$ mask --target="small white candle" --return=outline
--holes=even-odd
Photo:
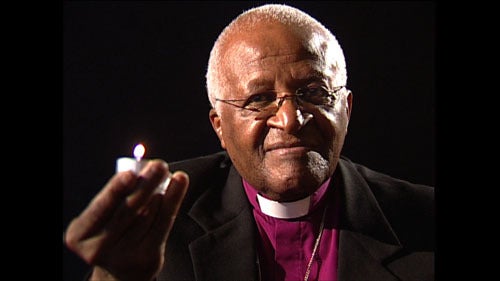
[[[135,158],[127,157],[122,157],[117,159],[116,164],[116,172],[132,171],[138,175],[142,169],[146,166],[149,160],[142,159],[145,153],[145,147],[140,143],[135,146],[133,153]],[[155,192],[158,193],[164,194],[167,189],[169,183],[171,178],[171,174],[170,172],[167,178],[162,184],[160,184],[157,188]]]
[[[144,157],[145,151],[145,147],[140,143],[135,146],[133,154],[134,153],[135,158],[125,157],[118,158],[116,164],[116,172],[121,172],[130,170],[131,171],[135,172],[137,174],[145,167],[148,161],[146,160],[142,160],[143,155]]]

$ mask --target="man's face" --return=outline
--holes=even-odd
[[[345,88],[339,92],[338,99],[330,106],[308,106],[300,110],[294,99],[286,99],[276,113],[264,118],[256,118],[253,112],[222,102],[217,102],[218,114],[211,109],[210,119],[222,145],[227,151],[239,173],[263,195],[271,199],[281,201],[291,201],[300,199],[313,193],[335,170],[347,130],[351,107],[351,94]],[[321,59],[310,53],[305,46],[307,42],[283,26],[272,26],[265,23],[253,27],[252,31],[234,36],[225,51],[224,69],[229,82],[229,92],[217,94],[219,99],[246,99],[257,94],[273,92],[279,97],[293,95],[298,88],[323,86],[330,89],[345,85],[332,85],[331,65],[323,63]]]

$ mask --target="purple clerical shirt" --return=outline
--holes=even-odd
[[[324,228],[316,257],[313,261],[308,280],[337,281],[337,264],[338,232],[336,228],[338,217],[338,202],[336,192],[328,192],[330,179],[323,183],[320,187],[311,197],[309,213],[299,218],[287,219],[280,219],[265,214],[261,211],[257,197],[257,191],[247,182],[243,180],[246,194],[253,207],[253,214],[259,231],[260,237],[257,242],[261,275],[261,281],[297,281],[304,280],[308,263],[312,254],[315,242],[318,235],[324,208],[328,207],[325,218]],[[335,196],[334,200],[326,200],[328,194]]]

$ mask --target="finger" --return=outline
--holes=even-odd
[[[151,160],[141,172],[139,176],[137,191],[128,196],[127,201],[127,206],[133,209],[138,209],[147,203],[155,190],[169,175],[168,164],[162,160],[157,159],[155,160]]]
[[[126,217],[124,209],[119,212],[123,215],[118,219],[113,219],[100,233],[81,242],[80,247],[86,250],[82,256],[89,264],[96,265],[109,266],[133,260],[144,255],[154,260],[154,253],[149,252],[141,246],[151,227],[159,211],[162,200],[160,194],[158,197],[154,196],[148,203],[140,209],[134,212],[130,211],[130,216]],[[145,258],[141,259],[145,262]]]
[[[134,220],[119,239],[115,238],[116,244],[103,246],[109,249],[110,252],[132,252],[134,257],[142,256],[141,261],[145,263],[150,260],[152,264],[163,264],[163,247],[176,215],[179,209],[187,189],[189,180],[187,175],[183,172],[177,172],[172,175],[166,194],[155,193],[147,205],[138,212]],[[121,257],[127,259],[126,255]],[[100,257],[106,259],[105,255]]]
[[[147,237],[148,241],[148,245],[162,245],[167,239],[168,235],[176,217],[186,193],[189,185],[189,177],[184,171],[178,171],[173,173],[171,181],[162,199],[160,209],[156,217],[154,222],[151,226],[150,232]]]
[[[149,203],[156,187],[166,178],[169,173],[167,163],[161,160],[151,160],[141,172],[138,179],[134,192],[127,196],[126,200],[123,203],[115,212],[113,216],[106,226],[106,239],[117,242],[125,235],[129,235],[128,232],[133,233],[134,221],[138,220],[142,220],[148,217],[148,213],[156,214],[156,211],[150,209]]]
[[[126,232],[120,239],[119,245],[116,247],[129,247],[133,245],[137,245],[141,243],[149,233],[152,226],[155,220],[158,215],[163,198],[162,194],[154,194],[151,198],[148,204],[147,204],[137,211],[135,216],[132,222],[128,228]]]
[[[103,227],[112,216],[115,211],[122,203],[126,197],[132,192],[137,181],[137,176],[130,172],[122,172],[114,175],[103,188],[94,198],[80,215],[71,221],[66,231],[65,238],[65,242],[72,250],[78,242],[87,238],[102,230]]]

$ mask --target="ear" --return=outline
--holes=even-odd
[[[348,128],[348,127],[352,111],[352,107],[353,95],[351,91],[352,90],[346,90],[349,92],[347,92],[345,108],[345,113],[347,117],[345,130],[347,134]]]
[[[352,110],[353,94],[351,90],[348,90],[348,91],[346,99],[347,104],[346,105],[346,110],[345,108],[347,115],[349,121],[351,114]]]
[[[209,112],[209,118],[213,128],[218,137],[222,148],[225,149],[226,147],[223,137],[221,123],[221,119],[214,108],[211,108]]]

